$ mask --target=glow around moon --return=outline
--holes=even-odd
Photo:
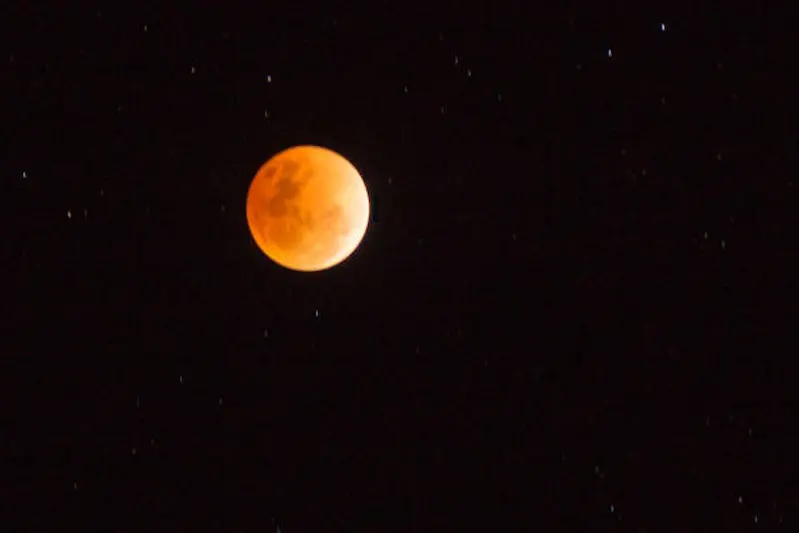
[[[258,170],[249,188],[246,205],[247,222],[256,244],[272,260],[287,268],[299,271],[317,271],[327,269],[340,263],[352,254],[363,239],[368,225],[370,206],[366,187],[357,169],[342,156],[326,148],[308,145],[290,148],[275,155]]]

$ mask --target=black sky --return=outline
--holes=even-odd
[[[681,531],[685,532],[794,531],[799,520],[799,394],[797,390],[797,137],[795,39],[787,16],[755,2],[683,9],[673,3],[641,3],[376,2],[196,4],[186,8],[155,2],[4,3],[0,9],[0,150],[2,233],[0,408],[0,530],[11,532],[328,532]],[[326,273],[301,274],[278,267],[257,250],[247,228],[243,206],[249,181],[270,155],[296,144],[322,144],[347,156],[363,174],[372,200],[372,221],[359,251]]]

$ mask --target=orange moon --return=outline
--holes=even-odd
[[[252,181],[247,195],[246,208],[247,220],[253,239],[264,254],[280,265],[293,270],[307,272],[328,269],[347,259],[359,245],[365,234],[369,220],[370,204],[366,186],[357,169],[346,159],[334,151],[317,146],[306,145],[293,147],[276,154],[259,169]]]

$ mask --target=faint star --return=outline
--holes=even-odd
[[[660,26],[661,31],[664,32],[666,31],[666,25],[665,23],[661,23]]]
[[[612,49],[609,48],[607,51],[607,56],[608,58],[612,58]]]
[[[28,176],[27,175],[26,171],[23,171],[22,173],[22,177],[23,179],[27,179]]]
[[[67,218],[70,219],[72,218],[72,214],[71,210],[67,210]]]

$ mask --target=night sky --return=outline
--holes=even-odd
[[[0,260],[0,530],[4,532],[556,532],[678,532],[798,531],[799,518],[799,372],[796,322],[799,212],[794,24],[757,2],[683,10],[673,3],[403,2],[376,2],[196,3],[182,9],[169,2],[47,2],[4,2],[0,12]],[[364,176],[373,212],[361,247],[341,265],[321,273],[299,273],[280,267],[258,250],[249,233],[244,210],[247,189],[258,168],[273,154],[298,143],[326,146],[346,156]]]

